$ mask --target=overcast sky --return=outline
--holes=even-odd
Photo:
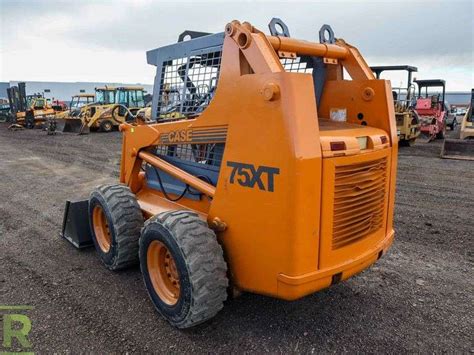
[[[280,17],[288,25],[292,37],[316,41],[319,27],[326,23],[331,25],[336,35],[359,48],[369,65],[408,64],[418,66],[417,78],[444,78],[447,82],[447,89],[453,91],[466,91],[474,86],[473,1],[450,0],[390,1],[347,1],[267,2],[262,1],[164,2],[144,0],[61,1],[53,0],[36,1],[0,0],[1,41],[0,46],[0,81],[20,80],[37,81],[79,81],[143,83],[153,84],[154,68],[146,63],[146,50],[173,43],[181,32],[187,29],[208,32],[222,32],[226,23],[234,19],[250,22],[263,31],[268,32],[267,24],[272,17]],[[397,75],[392,82],[393,87],[400,83],[401,77]]]

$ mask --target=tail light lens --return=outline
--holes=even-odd
[[[337,151],[346,150],[346,145],[344,141],[339,141],[341,142],[332,142],[330,143],[331,151]]]

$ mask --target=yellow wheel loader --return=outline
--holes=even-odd
[[[474,160],[474,117],[473,113],[474,101],[474,89],[471,90],[471,102],[469,108],[463,118],[460,127],[458,139],[450,139],[446,138],[443,143],[441,154],[442,158],[466,160]]]
[[[417,68],[409,65],[396,65],[394,66],[372,66],[371,68],[375,73],[377,78],[380,78],[382,72],[387,71],[406,71],[408,74],[407,83],[407,87],[393,87],[392,91],[395,107],[395,111],[397,126],[397,134],[399,138],[400,145],[410,146],[414,145],[417,138],[420,134],[420,121],[418,116],[414,109],[415,87],[412,83],[412,73],[417,72]]]
[[[159,313],[175,327],[188,328],[209,320],[221,310],[228,295],[246,291],[286,300],[295,300],[343,281],[368,268],[386,253],[394,238],[393,220],[397,165],[398,140],[392,91],[389,81],[377,79],[357,49],[341,39],[336,39],[330,26],[324,24],[319,33],[319,42],[291,38],[287,27],[280,19],[272,19],[269,36],[247,22],[233,21],[225,26],[225,32],[207,35],[197,34],[190,39],[147,52],[148,63],[156,66],[151,122],[137,121],[120,125],[123,138],[120,181],[94,188],[88,199],[67,201],[62,236],[80,248],[93,244],[105,268],[116,271],[139,263],[149,298]],[[179,93],[170,101],[168,87]],[[345,80],[345,70],[351,77]]]

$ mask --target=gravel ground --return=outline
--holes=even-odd
[[[48,136],[39,130],[10,132],[3,123],[0,127],[0,266],[0,305],[27,304],[36,308],[27,312],[32,321],[31,341],[36,352],[83,352],[232,352],[343,352],[474,352],[472,331],[474,324],[473,240],[474,230],[474,162],[438,159],[441,141],[400,149],[395,217],[396,239],[392,248],[376,265],[348,281],[295,302],[286,302],[247,293],[228,303],[215,319],[194,329],[182,331],[172,328],[157,314],[148,298],[138,268],[116,273],[109,272],[102,267],[93,249],[78,251],[59,237],[65,199],[72,197],[86,197],[92,187],[100,183],[117,181],[121,140],[120,133],[79,135],[67,134]]]

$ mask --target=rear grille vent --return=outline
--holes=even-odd
[[[335,184],[332,249],[338,249],[352,243],[360,240],[382,228],[384,221],[384,203],[386,192],[386,181],[387,161],[386,157],[378,160],[343,166],[337,166],[335,174]]]

